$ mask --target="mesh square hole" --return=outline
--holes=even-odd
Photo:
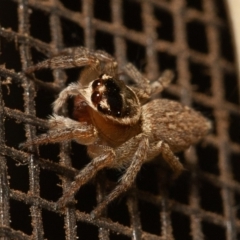
[[[56,239],[63,240],[67,238],[65,238],[64,225],[64,218],[55,213],[44,209],[42,211],[42,220],[44,232],[44,238],[47,239]]]
[[[41,198],[51,201],[57,201],[62,195],[61,185],[61,181],[58,175],[55,173],[47,170],[41,169],[40,174],[40,194]]]
[[[114,48],[113,35],[100,31],[96,31],[95,35],[96,43],[95,48],[98,50],[103,50],[107,52],[108,53],[113,55],[114,53]]]
[[[5,106],[14,110],[18,110],[22,111],[24,110],[23,89],[20,84],[16,84],[12,79],[12,84],[2,85],[2,93],[5,105]],[[3,82],[7,80],[8,79],[3,79]],[[15,95],[14,96],[14,97],[11,96]]]
[[[11,227],[15,230],[19,230],[25,233],[30,235],[32,233],[31,218],[30,211],[30,207],[27,205],[25,203],[14,200],[10,200],[10,209],[11,223]]]
[[[154,8],[154,15],[156,19],[158,24],[156,30],[158,35],[158,39],[163,39],[172,42],[174,41],[174,31],[172,15],[171,13],[160,8],[156,8],[158,7]]]
[[[84,30],[76,23],[65,18],[62,18],[60,19],[61,23],[61,30],[63,38],[63,41],[64,47],[76,47],[83,46],[84,44]]]
[[[67,9],[77,12],[81,12],[82,10],[82,1],[72,1],[60,0],[60,1]]]
[[[191,74],[191,85],[194,91],[195,92],[199,92],[206,95],[212,95],[211,90],[211,79],[209,69],[205,66],[199,64],[193,63],[195,62],[191,62],[189,63],[189,67]]]
[[[122,10],[123,8],[123,22],[126,27],[137,31],[141,31],[143,30],[141,12],[141,5],[137,2],[128,0],[124,0],[123,3]]]
[[[9,181],[10,185],[10,189],[17,190],[26,193],[29,191],[29,172],[28,165],[19,163],[9,157],[7,157],[7,168],[8,174],[10,177]]]
[[[203,11],[202,0],[187,0],[187,7],[197,9],[195,10]]]
[[[238,105],[240,100],[240,98],[239,94],[237,87],[239,83],[239,79],[237,78],[236,74],[232,73],[225,73],[224,76],[224,92],[226,101],[227,101],[234,104]]]
[[[173,230],[174,239],[177,240],[190,240],[192,239],[190,235],[191,231],[190,226],[190,222],[189,217],[183,214],[176,212],[172,212],[171,214],[171,218]]]
[[[239,144],[240,142],[240,113],[239,115],[237,114],[230,114],[229,118],[230,122],[229,130],[229,134],[231,141]]]
[[[159,236],[160,235],[161,227],[160,216],[160,212],[161,210],[156,206],[148,202],[140,200],[139,203],[139,209],[141,221],[142,230]]]
[[[199,144],[196,148],[198,159],[198,165],[200,169],[204,172],[213,173],[211,174],[219,175],[218,161],[219,153],[218,149],[214,147],[209,145],[207,146],[203,144]]]
[[[20,59],[19,52],[16,46],[18,45],[13,41],[7,41],[7,39],[0,36],[0,42],[1,52],[0,61],[0,65],[4,65],[7,69],[13,69],[17,72],[21,71],[21,64]],[[14,82],[13,80],[12,82]],[[10,84],[9,86],[11,86]]]
[[[5,122],[5,133],[6,145],[10,146],[8,147],[13,147],[17,149],[19,149],[19,145],[24,142],[26,141],[25,134],[24,124],[13,119],[7,118],[6,117],[4,124]]]
[[[18,16],[17,11],[18,11],[17,7],[17,3],[12,1],[6,0],[1,0],[0,3],[0,19],[1,25],[2,27],[7,29],[8,28],[12,29],[13,31],[17,32],[18,26]],[[11,12],[11,14],[8,13]],[[1,52],[2,54],[2,51]]]
[[[94,17],[101,20],[109,22],[111,22],[112,18],[111,20],[111,8],[110,3],[112,2],[108,0],[104,0],[100,1],[96,0],[94,2]]]
[[[30,32],[31,36],[35,38],[43,41],[48,43],[51,42],[50,29],[49,22],[49,18],[47,14],[40,10],[32,9],[32,13],[30,15],[30,20],[29,20],[31,24],[30,27]]]
[[[227,239],[225,238],[226,234],[225,236],[226,233],[224,228],[220,226],[212,224],[213,223],[205,222],[205,220],[202,224],[202,227],[205,238],[210,239],[214,239],[223,240]]]
[[[201,198],[201,207],[207,211],[208,211],[220,214],[222,215],[223,213],[222,197],[221,193],[221,189],[218,187],[213,185],[213,184],[206,181],[202,181],[200,184],[200,189],[199,187]]]
[[[199,22],[195,21],[191,22],[190,21],[187,25],[187,36],[188,44],[190,48],[199,52],[206,53],[208,53],[208,45],[207,41],[205,25]]]
[[[233,176],[234,180],[238,181],[239,184],[240,180],[240,153],[232,153],[230,156],[230,161],[231,167],[233,174]],[[240,206],[239,207],[240,209]]]
[[[127,40],[126,42],[127,46],[127,57],[128,61],[132,63],[137,67],[140,72],[144,72],[144,68],[146,64],[146,56],[145,47],[136,43],[132,42],[134,41]]]
[[[82,237],[80,236],[84,236],[84,238],[89,239],[95,240],[99,239],[98,236],[98,228],[95,226],[88,223],[82,222],[78,222],[77,225],[77,236]]]

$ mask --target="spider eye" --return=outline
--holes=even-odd
[[[94,105],[97,105],[102,99],[102,94],[97,91],[93,92],[93,93],[91,97],[91,99]]]
[[[92,85],[92,89],[95,90],[95,89],[100,87],[102,85],[102,81],[100,79],[96,79],[98,80],[93,81]]]

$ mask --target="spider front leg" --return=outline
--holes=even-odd
[[[138,142],[139,144],[137,149],[132,158],[130,166],[127,169],[125,173],[122,177],[119,183],[115,189],[108,195],[104,198],[102,202],[97,205],[97,206],[91,213],[92,218],[99,216],[104,208],[117,197],[124,192],[126,192],[132,185],[143,163],[146,161],[148,148],[149,145],[148,138],[140,134],[135,138],[131,139],[126,143],[118,149],[116,149],[116,155],[121,154],[120,152],[125,151],[131,151],[126,154],[129,154],[131,152],[133,146]],[[139,143],[139,139],[141,139],[140,141]]]
[[[73,83],[71,84],[62,91],[60,93],[58,97],[53,104],[53,111],[54,113],[58,113],[61,108],[66,104],[68,98],[74,96],[78,96],[80,94],[80,90],[82,87],[81,83],[77,82],[78,83]]]
[[[26,70],[26,73],[29,74],[37,70],[46,69],[44,68],[57,69],[65,69],[78,67],[89,66],[98,66],[100,61],[107,62],[113,61],[114,59],[112,56],[103,51],[92,51],[84,47],[77,47],[75,48],[67,48],[63,50],[57,55],[50,58],[35,65],[30,67]]]
[[[38,136],[34,139],[21,145],[21,147],[26,148],[32,145],[40,145],[52,143],[56,143],[66,141],[74,140],[81,144],[87,145],[91,144],[96,140],[97,136],[97,132],[94,126],[90,124],[77,122],[69,118],[65,118],[61,116],[55,115],[49,120],[49,125],[50,129],[47,134],[43,134]]]
[[[128,63],[124,68],[125,73],[130,77],[137,83],[137,87],[131,87],[137,95],[141,102],[143,102],[143,103],[151,98],[151,96],[159,93],[163,91],[171,82],[174,76],[172,71],[170,70],[165,70],[159,78],[151,83],[150,82],[147,78],[143,76],[141,72],[139,72],[135,66],[130,63]]]

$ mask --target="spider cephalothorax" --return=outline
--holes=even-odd
[[[31,142],[25,143],[25,147],[33,144],[37,145],[72,140],[88,146],[88,153],[93,160],[86,167],[81,170],[66,192],[57,203],[57,207],[64,207],[81,186],[93,178],[100,169],[107,168],[127,168],[116,188],[94,209],[92,216],[97,216],[106,205],[131,186],[142,164],[151,160],[159,155],[168,163],[177,177],[184,167],[173,153],[184,150],[204,137],[210,129],[210,122],[199,113],[188,107],[184,106],[177,102],[164,99],[151,100],[151,96],[162,91],[171,81],[172,73],[166,70],[159,79],[152,83],[140,74],[132,64],[128,64],[121,70],[137,83],[133,86],[128,86],[119,78],[117,64],[110,55],[102,51],[91,51],[82,47],[66,50],[60,55],[40,63],[27,69],[26,73],[29,74],[36,70],[44,68],[65,68],[85,66],[78,82],[71,84],[61,92],[53,105],[54,116],[49,119],[50,128],[47,134],[40,135]],[[60,115],[62,109],[65,105],[69,97],[73,97],[73,119]]]
[[[139,104],[138,99],[133,91],[129,88],[121,81],[110,76],[106,74],[102,74],[99,78],[93,81],[91,85],[92,87],[92,92],[91,99],[93,104],[94,104],[98,111],[106,115],[113,116],[113,122],[115,118],[122,119],[130,118],[126,120],[126,124],[132,121],[135,116],[140,117]]]

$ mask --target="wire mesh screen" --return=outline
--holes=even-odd
[[[237,79],[231,33],[227,17],[225,3],[221,0],[104,0],[100,1],[86,0],[0,0],[0,43],[1,55],[0,76],[1,80],[0,105],[0,239],[81,239],[174,239],[178,240],[223,239],[232,240],[240,239],[240,133],[239,80]],[[64,47],[85,46],[91,49],[102,49],[115,56],[120,66],[130,61],[151,80],[155,80],[164,69],[171,69],[175,71],[175,79],[161,97],[177,100],[201,112],[213,122],[213,130],[201,144],[191,148],[179,156],[186,169],[178,179],[170,184],[166,184],[166,170],[160,166],[152,164],[144,165],[138,175],[135,186],[125,194],[109,205],[107,211],[100,217],[93,220],[89,214],[99,201],[114,186],[121,175],[118,171],[101,171],[92,182],[83,186],[76,195],[76,205],[67,208],[63,211],[57,210],[54,204],[61,196],[76,175],[90,160],[87,155],[85,147],[75,143],[67,144],[52,144],[36,148],[32,147],[30,151],[20,149],[18,145],[45,131],[47,127],[47,118],[52,112],[51,105],[60,89],[78,79],[80,69],[46,71],[37,71],[35,83],[23,73],[26,68],[54,55]]]

